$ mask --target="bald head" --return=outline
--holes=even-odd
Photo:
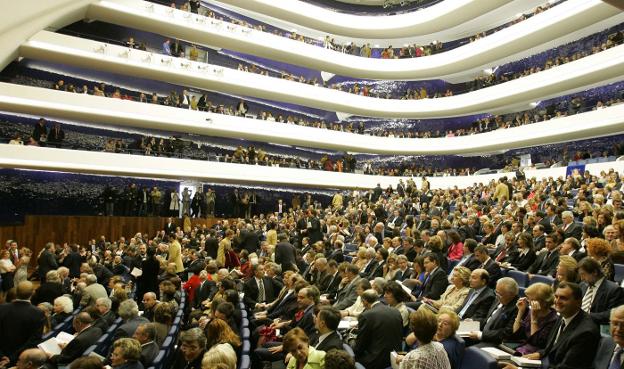
[[[17,364],[17,369],[23,369],[38,368],[42,366],[47,360],[47,356],[43,350],[37,348],[28,349],[23,351],[19,356],[19,360]]]

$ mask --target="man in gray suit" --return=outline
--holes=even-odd
[[[81,307],[95,305],[98,298],[104,298],[108,297],[106,290],[101,284],[97,283],[97,277],[93,274],[88,274],[85,280],[87,285],[83,291],[80,303]]]
[[[137,303],[133,300],[126,300],[120,303],[118,311],[119,316],[122,318],[123,322],[117,329],[114,334],[113,338],[113,342],[120,338],[127,337],[133,337],[137,328],[139,325],[149,323],[147,319],[138,315],[139,311]]]
[[[339,310],[343,310],[350,306],[354,304],[357,298],[357,292],[356,287],[358,282],[361,278],[359,275],[359,270],[355,264],[349,264],[344,272],[344,276],[343,280],[345,284],[343,288],[338,291],[337,295],[336,300],[333,306]]]
[[[146,324],[140,324],[135,331],[133,338],[137,340],[141,343],[141,362],[145,368],[149,367],[153,362],[157,355],[159,351],[159,345],[155,341],[156,333],[156,329],[154,323],[148,323]]]

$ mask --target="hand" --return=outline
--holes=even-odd
[[[521,356],[527,359],[535,360],[539,360],[540,359],[540,355],[539,352],[534,352],[536,353],[532,353]]]
[[[519,368],[512,364],[508,364],[504,366],[503,369],[517,369]]]
[[[61,349],[62,351],[67,345],[67,343],[63,343],[65,342],[61,343],[58,343],[58,345]]]
[[[519,311],[517,315],[522,316],[524,312],[528,307],[529,303],[527,298],[526,297],[522,297],[524,298],[521,298],[517,301],[516,306],[517,306]]]
[[[3,355],[0,359],[0,368],[4,368],[10,363],[10,359],[8,357],[4,356]]]
[[[397,355],[396,360],[396,364],[400,364],[404,358],[406,356],[404,355]]]
[[[283,346],[281,345],[279,346],[277,346],[268,348],[269,352],[273,354],[279,353],[283,351]]]
[[[473,331],[469,333],[469,337],[474,340],[480,340],[479,333],[475,331]]]

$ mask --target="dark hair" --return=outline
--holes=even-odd
[[[589,257],[584,257],[578,264],[578,269],[590,274],[596,274],[600,278],[604,276],[604,273],[601,266],[599,262],[593,258]]]
[[[232,279],[228,278],[224,278],[224,279],[220,281],[221,285],[221,287],[224,291],[232,289],[236,289],[236,285],[234,281]]]
[[[345,351],[343,350],[333,349],[328,351],[325,357],[325,369],[355,369],[355,363],[354,358]]]
[[[228,289],[223,294],[225,301],[229,302],[235,305],[236,306],[239,302],[240,299],[237,291],[232,289]]]
[[[322,320],[325,324],[330,330],[336,330],[341,320],[341,316],[340,311],[336,308],[332,306],[324,306],[319,309],[318,315],[318,319]]]
[[[483,269],[480,276],[481,280],[483,280],[487,283],[485,284],[489,284],[490,278],[489,272],[487,270]]]
[[[461,238],[458,232],[454,230],[450,230],[447,234],[448,237],[454,245],[455,243],[461,242]]]
[[[467,238],[464,242],[464,246],[467,247],[470,252],[470,253],[474,253],[475,249],[478,246],[477,241],[471,238]]]
[[[427,253],[424,257],[429,259],[431,262],[435,262],[437,266],[438,264],[439,266],[440,262],[438,258],[437,254],[430,252],[431,253]]]
[[[235,309],[232,303],[228,302],[221,302],[217,307],[216,311],[224,315],[225,317],[229,319],[233,314]]]
[[[382,247],[377,250],[380,254],[381,255],[383,260],[385,261],[387,258],[389,254],[388,250]]]
[[[557,289],[571,288],[569,289],[571,289],[573,293],[573,297],[577,300],[582,300],[583,296],[582,290],[579,284],[571,282],[562,282],[558,285]]]
[[[409,300],[410,298],[405,291],[398,282],[394,281],[389,281],[385,286],[383,289],[384,294],[385,293],[390,293],[398,303],[404,302]]]

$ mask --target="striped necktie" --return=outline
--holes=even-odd
[[[595,285],[589,285],[585,295],[583,298],[582,303],[582,310],[586,312],[586,313],[590,313],[591,307],[595,293],[596,287],[595,289]]]

